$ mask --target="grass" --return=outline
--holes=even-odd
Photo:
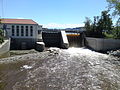
[[[113,40],[114,36],[113,34],[109,34],[105,32],[104,34],[105,38],[112,38]]]

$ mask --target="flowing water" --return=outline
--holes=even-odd
[[[50,48],[50,53],[43,59],[33,60],[21,61],[13,63],[4,64],[0,64],[0,90],[120,90],[120,59],[115,57],[110,56],[106,54],[103,54],[92,51],[88,49],[80,48],[70,48],[65,50],[56,48]]]

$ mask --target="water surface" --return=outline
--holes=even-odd
[[[31,60],[21,61],[13,63],[4,64],[0,64],[0,90],[119,90],[120,88],[120,63],[119,58],[116,58],[108,55],[95,52],[88,49],[80,48],[70,48],[65,50],[56,48],[50,48],[50,52],[48,56],[42,59],[41,58],[37,60]]]

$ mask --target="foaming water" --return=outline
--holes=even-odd
[[[67,51],[72,54],[72,53],[76,53],[89,54],[98,54],[101,55],[99,54],[103,55],[103,54],[93,51],[89,49],[83,48],[78,48],[72,47],[66,50]]]
[[[95,57],[99,56],[106,57],[106,58],[110,56],[109,55],[100,53],[98,52],[96,52],[86,48],[80,48],[72,47],[66,50],[65,51],[72,55],[82,55],[86,56],[84,55],[88,56]]]
[[[113,59],[114,61],[116,60],[117,61],[114,57],[110,57],[109,55],[96,52],[88,49],[82,48],[75,48],[73,47],[68,49],[50,48],[48,51],[50,52],[45,58],[34,61],[32,61],[32,60],[26,63],[27,64],[20,65],[20,70],[22,69],[22,71],[17,71],[19,72],[15,75],[14,74],[14,78],[16,78],[15,82],[10,86],[14,89],[12,90],[119,90],[120,88],[120,65],[117,64],[117,65],[113,63]],[[24,78],[18,78],[18,75],[22,76],[22,74]],[[9,74],[9,78],[11,78],[13,73],[12,72],[10,76]],[[11,71],[14,69],[12,68],[9,70]],[[19,70],[18,68],[16,71]],[[6,89],[9,90],[9,89],[10,88]],[[14,66],[13,64],[12,67]]]
[[[71,48],[64,50],[63,50],[56,48],[51,48],[49,49],[55,51],[59,51],[59,53],[58,55],[54,55],[47,58],[42,62],[42,65],[39,65],[39,62],[37,62],[36,68],[32,69],[34,70],[29,71],[27,82],[25,84],[28,89],[33,88],[36,90],[38,89],[49,90],[104,90],[107,88],[108,90],[112,88],[113,90],[120,87],[119,84],[120,83],[119,78],[120,75],[116,73],[118,73],[118,72],[114,70],[113,65],[107,61],[106,62],[106,58],[108,61],[109,57],[109,56],[105,54],[97,53],[99,52],[92,51],[88,49],[80,48]],[[114,84],[116,86],[111,86]]]

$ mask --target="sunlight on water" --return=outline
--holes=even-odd
[[[66,51],[71,54],[73,55],[77,54],[84,55],[93,56],[94,57],[98,55],[98,56],[101,55],[104,57],[108,57],[108,55],[106,54],[104,54],[90,50],[91,49],[81,48],[72,47],[67,50]]]
[[[31,69],[33,67],[31,66],[25,65],[21,68],[27,69]]]
[[[80,48],[72,47],[68,49],[61,49],[54,47],[52,47],[47,50],[49,52],[44,55],[43,54],[44,58],[40,58],[36,60],[29,60],[25,62],[10,64],[0,65],[1,70],[0,71],[0,75],[4,75],[3,76],[0,80],[3,82],[1,84],[3,88],[4,89],[0,88],[0,90],[119,90],[120,88],[120,63],[117,58],[115,62],[115,57],[111,57],[108,55],[97,52],[84,48]],[[5,82],[3,81],[6,80]]]

